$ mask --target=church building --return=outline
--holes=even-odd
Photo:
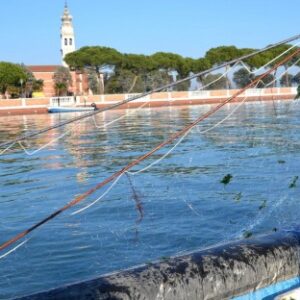
[[[61,43],[61,55],[62,65],[32,65],[27,67],[33,74],[35,78],[43,80],[44,84],[42,96],[49,97],[55,96],[55,85],[53,77],[55,73],[58,68],[63,66],[68,67],[63,58],[68,54],[76,50],[75,41],[75,37],[73,25],[73,19],[69,11],[67,4],[65,4],[64,10],[61,19],[60,37]],[[72,84],[69,88],[69,93],[75,95],[85,95],[89,93],[89,90],[87,74],[79,71],[73,71],[69,70],[72,78]]]

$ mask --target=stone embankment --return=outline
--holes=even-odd
[[[94,102],[99,108],[103,108],[139,94],[109,94],[107,95],[93,95],[72,97],[62,97],[59,101],[57,97],[21,99],[0,99],[0,115],[34,114],[39,113],[46,113],[48,112],[47,108],[60,105],[63,106],[89,106]],[[162,92],[149,95],[120,106],[119,109],[140,107],[143,103],[147,102],[146,107],[153,107],[202,104],[213,104],[221,102],[233,95],[238,91],[236,90],[204,90],[202,91],[163,92]],[[277,88],[255,89],[249,89],[239,96],[234,102],[243,101],[246,96],[246,101],[261,101],[284,100],[290,100],[294,98],[296,94],[296,88],[291,87],[289,88]]]

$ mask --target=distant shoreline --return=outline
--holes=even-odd
[[[208,90],[204,91],[167,92],[155,93],[122,105],[114,109],[125,109],[142,107],[162,107],[192,105],[201,105],[218,104],[224,101],[236,93],[238,90]],[[45,98],[11,99],[0,99],[0,116],[20,115],[29,114],[41,114],[48,113],[48,109],[56,98],[45,97]],[[295,87],[288,88],[278,88],[256,89],[249,89],[230,103],[240,102],[245,100],[246,102],[261,101],[288,100],[293,100],[297,92]],[[138,94],[109,94],[107,95],[76,96],[76,100],[72,97],[67,97],[69,102],[69,100],[74,101],[74,105],[79,106],[89,106],[94,102],[98,108],[106,108],[113,104],[126,100]],[[66,97],[62,100],[62,107],[64,102],[63,102]]]

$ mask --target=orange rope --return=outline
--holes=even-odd
[[[107,184],[115,179],[142,161],[149,157],[154,153],[168,144],[169,144],[179,137],[183,135],[193,127],[213,114],[225,105],[235,99],[249,88],[253,87],[256,83],[262,79],[295,56],[300,53],[300,49],[299,49],[281,61],[272,68],[265,73],[258,77],[253,81],[245,87],[237,92],[232,96],[225,100],[221,103],[203,115],[199,117],[193,122],[182,129],[176,133],[173,134],[167,139],[145,154],[134,160],[127,165],[123,168],[101,182],[91,189],[75,198],[70,202],[50,215],[34,225],[28,229],[18,234],[14,237],[4,243],[0,245],[0,252],[13,244],[31,232],[54,218],[66,210],[72,207],[86,199],[90,195]]]

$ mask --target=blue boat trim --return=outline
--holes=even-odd
[[[296,288],[300,287],[300,277],[296,277],[291,279],[279,282],[253,292],[240,296],[232,298],[232,300],[251,300],[255,299],[272,300],[274,299],[274,297],[278,296],[284,293],[292,290]]]

